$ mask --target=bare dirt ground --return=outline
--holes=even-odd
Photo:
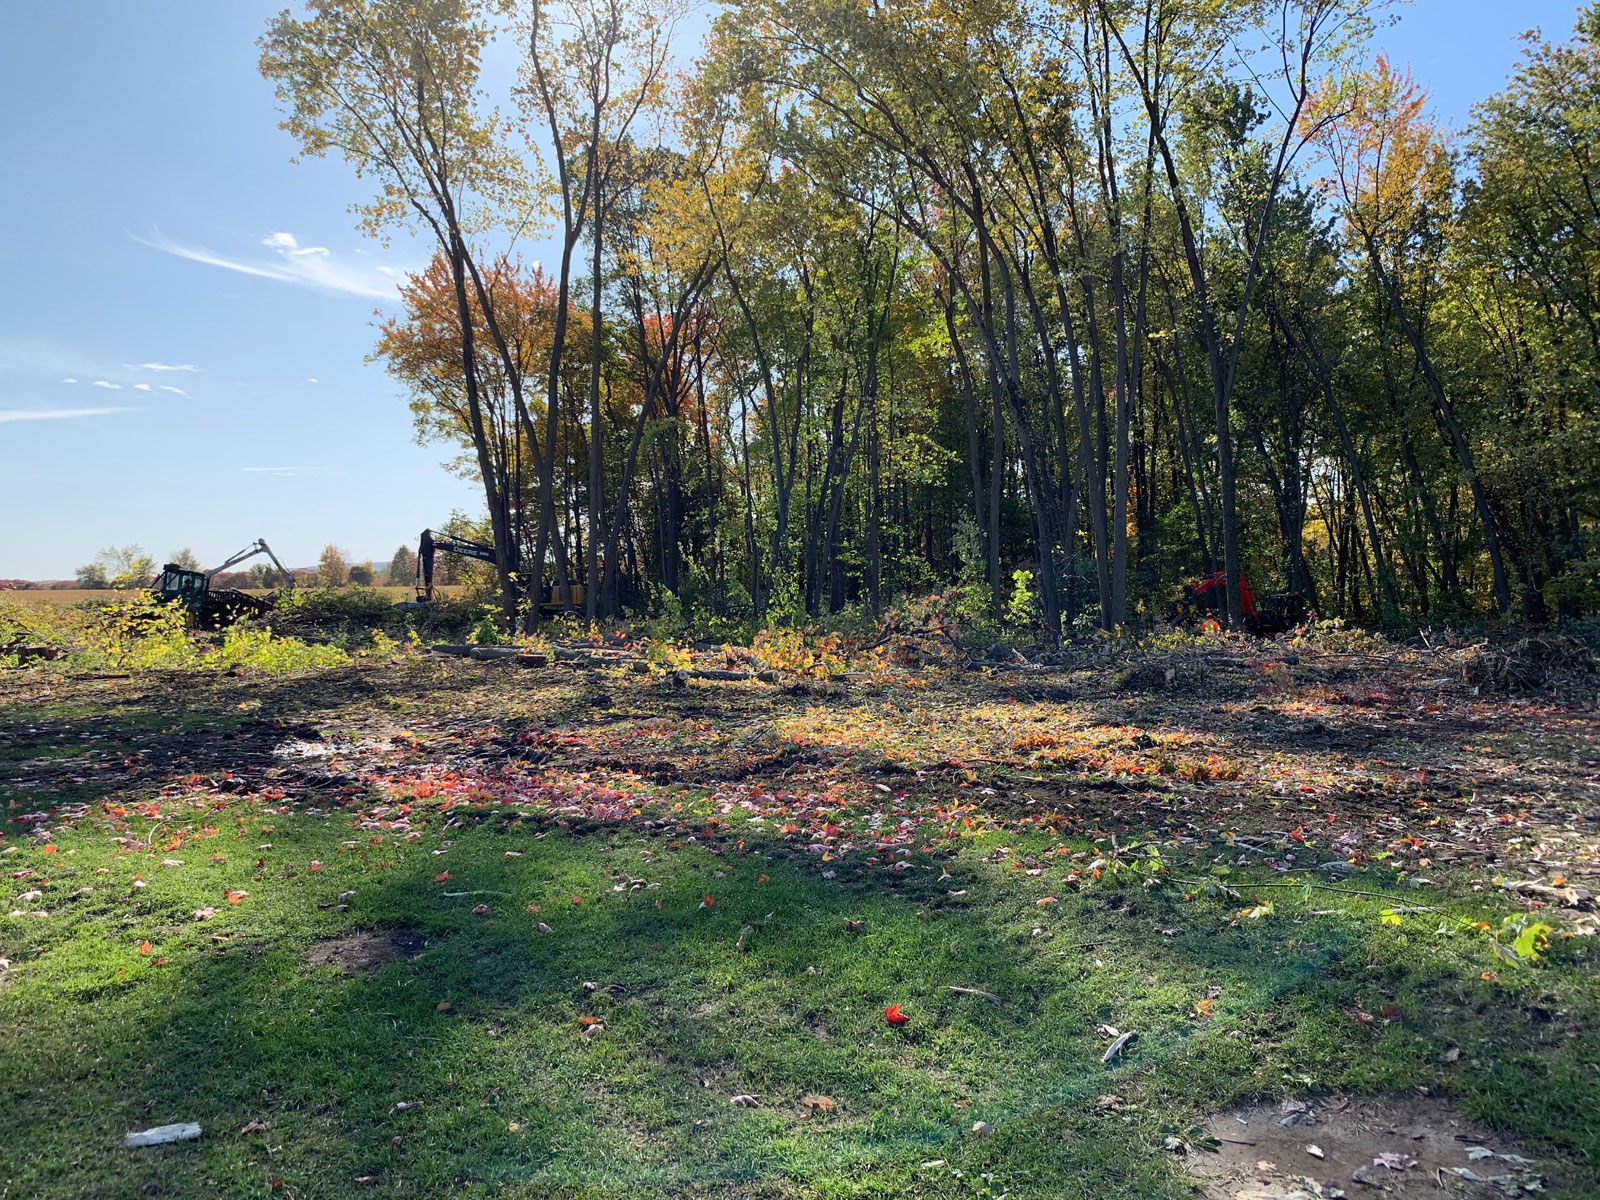
[[[1553,1185],[1546,1177],[1552,1165],[1529,1156],[1521,1147],[1463,1117],[1447,1099],[1415,1094],[1378,1097],[1330,1097],[1259,1105],[1215,1115],[1204,1124],[1205,1133],[1217,1142],[1214,1153],[1192,1155],[1191,1170],[1212,1200],[1308,1200],[1339,1195],[1385,1197],[1401,1200],[1448,1197],[1476,1200],[1531,1194]]]
[[[427,948],[428,938],[413,932],[382,929],[356,931],[313,943],[305,952],[305,962],[311,966],[329,965],[342,973],[374,972],[390,962],[404,962],[415,958]]]

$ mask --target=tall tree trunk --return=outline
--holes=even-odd
[[[1498,611],[1503,615],[1510,613],[1511,596],[1495,520],[1482,485],[1471,449],[1465,438],[1449,397],[1415,326],[1406,313],[1400,299],[1398,286],[1383,265],[1375,242],[1364,234],[1368,256],[1380,285],[1415,355],[1449,436],[1456,457],[1466,475],[1490,559],[1493,576],[1493,593]]]
[[[603,292],[603,205],[597,195],[591,234],[593,244],[591,290],[591,347],[589,382],[589,402],[588,539],[586,568],[585,619],[592,626],[600,612],[602,584],[600,574],[599,550],[603,539],[603,512],[605,504],[603,460],[603,430],[600,383],[603,340],[602,296]]]

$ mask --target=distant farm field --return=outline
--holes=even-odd
[[[136,600],[146,594],[139,590],[85,589],[8,589],[0,592],[0,598],[28,605],[69,605],[83,603],[103,603]],[[365,589],[384,595],[394,602],[412,599],[414,594],[412,587],[390,586],[379,586]],[[436,586],[435,594],[452,599],[458,599],[467,590],[460,585]],[[266,596],[272,594],[271,589],[245,589],[252,595]]]

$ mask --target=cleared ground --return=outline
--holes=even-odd
[[[1600,1012],[1591,893],[1600,881],[1600,726],[1592,710],[1483,695],[1445,658],[1224,646],[1064,664],[1047,672],[873,667],[844,681],[710,682],[577,663],[537,669],[429,655],[398,655],[289,679],[206,673],[8,671],[0,679],[0,779],[10,819],[0,860],[12,899],[0,928],[0,1028],[0,1102],[9,1134],[1,1195],[1191,1196],[1218,1115],[1252,1103],[1429,1102],[1530,1165],[1459,1158],[1486,1183],[1442,1172],[1431,1195],[1488,1196],[1535,1183],[1553,1195],[1592,1196],[1600,1145]],[[1344,1187],[1364,1146],[1347,1141],[1262,1176],[1281,1193]],[[126,1131],[199,1121],[199,1141],[124,1151]],[[1372,1157],[1408,1152],[1369,1120]]]

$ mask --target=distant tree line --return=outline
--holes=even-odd
[[[410,586],[414,580],[415,556],[404,545],[397,550],[383,577],[371,562],[351,562],[347,553],[331,543],[324,547],[315,570],[294,569],[297,582],[329,587],[387,585]],[[92,561],[75,570],[76,586],[81,589],[134,590],[149,588],[159,570],[155,558],[138,544],[105,548]],[[284,584],[279,572],[268,563],[256,562],[246,570],[221,572],[212,577],[215,586],[267,590]],[[189,570],[203,570],[193,552],[187,547],[170,554],[163,564],[170,563]]]

